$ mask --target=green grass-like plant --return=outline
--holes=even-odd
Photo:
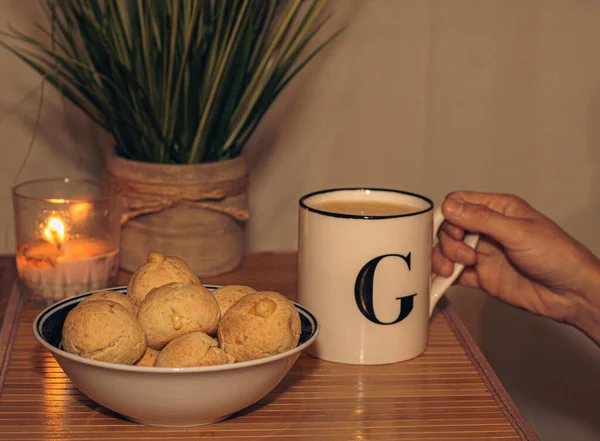
[[[40,0],[51,27],[36,25],[47,37],[42,41],[12,29],[1,33],[0,44],[40,74],[69,100],[114,137],[116,153],[125,158],[148,162],[184,164],[218,161],[238,156],[274,100],[301,69],[340,32],[331,35],[306,54],[307,46],[320,31],[329,17],[322,12],[327,0]]]

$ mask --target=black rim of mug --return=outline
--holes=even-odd
[[[327,216],[339,218],[373,220],[399,218],[416,216],[433,210],[434,204],[432,200],[424,196],[412,192],[400,190],[383,188],[363,187],[350,187],[348,188],[333,188],[320,190],[306,194],[299,199],[299,203],[301,207],[315,213]],[[393,215],[368,215],[370,216],[348,214],[338,213],[320,210],[312,207],[307,204],[306,201],[314,196],[329,193],[344,191],[367,191],[367,190],[375,192],[384,192],[400,194],[417,198],[428,203],[430,205],[425,209],[409,213]]]

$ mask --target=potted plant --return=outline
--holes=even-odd
[[[36,71],[95,122],[109,132],[114,140],[107,162],[108,177],[121,186],[127,203],[123,217],[121,267],[132,272],[151,251],[182,257],[199,276],[215,275],[235,269],[243,259],[244,226],[248,217],[246,201],[247,170],[241,154],[248,140],[275,99],[300,70],[338,34],[331,35],[309,52],[306,47],[320,31],[328,16],[322,15],[326,0],[190,0],[132,1],[42,0],[51,28],[39,26],[49,38],[45,42],[12,29],[2,33],[1,44]]]

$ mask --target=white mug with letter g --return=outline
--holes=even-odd
[[[321,332],[315,343],[306,350],[309,354],[328,361],[353,364],[383,364],[404,361],[422,354],[426,348],[428,337],[428,322],[435,305],[464,268],[457,263],[450,278],[437,277],[431,282],[431,254],[437,232],[444,219],[440,208],[426,197],[404,191],[384,189],[347,188],[317,191],[304,196],[299,200],[299,223],[298,302],[315,314],[321,325]],[[480,237],[475,234],[467,234],[463,240],[474,249]]]

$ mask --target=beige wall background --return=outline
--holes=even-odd
[[[598,190],[600,155],[600,1],[586,0],[333,0],[330,8],[335,15],[330,29],[347,22],[347,32],[306,70],[278,101],[250,144],[247,157],[251,169],[249,250],[287,250],[296,248],[296,201],[302,194],[323,187],[360,185],[397,187],[423,193],[440,202],[451,189],[473,189],[520,194],[599,255],[600,194]],[[496,302],[481,293],[454,287],[450,297],[490,362],[542,440],[600,440],[600,349],[577,331]],[[10,186],[16,181],[49,176],[101,174],[100,160],[89,153],[91,145],[110,142],[49,88],[45,87],[43,111],[30,155],[18,177],[17,172],[26,157],[40,102],[40,79],[6,52],[0,50],[0,124],[2,160],[0,164],[0,226],[6,238],[0,240],[0,252],[13,252]],[[0,27],[11,24],[31,30],[31,20],[40,15],[34,0],[0,0]]]

